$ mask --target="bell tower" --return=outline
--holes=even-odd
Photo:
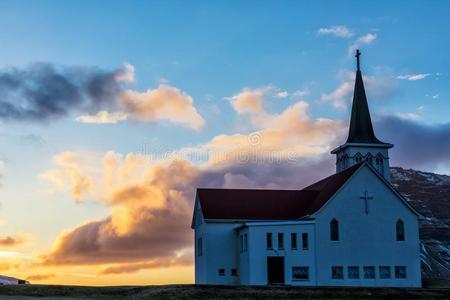
[[[361,52],[356,49],[356,60],[357,66],[352,106],[351,117],[347,142],[331,151],[332,154],[336,154],[336,172],[340,172],[355,164],[359,163],[365,160],[375,168],[385,179],[390,180],[389,162],[388,149],[393,148],[392,144],[382,142],[376,138],[372,125],[369,109],[365,92],[363,80],[360,68],[360,58]]]

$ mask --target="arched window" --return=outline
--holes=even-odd
[[[343,158],[344,168],[345,170],[348,166],[348,156],[346,153]]]
[[[403,241],[405,240],[404,227],[404,223],[400,218],[396,223],[396,240],[399,241]]]
[[[330,239],[333,241],[338,241],[339,239],[339,224],[337,220],[335,219],[333,219],[330,223]]]
[[[377,165],[377,169],[383,176],[384,174],[384,169],[383,156],[380,154],[378,154],[376,160]]]
[[[372,165],[373,165],[373,156],[369,153],[366,157],[366,161]]]
[[[357,164],[358,163],[362,162],[362,158],[363,159],[361,154],[359,153],[358,152],[355,156],[355,160]]]

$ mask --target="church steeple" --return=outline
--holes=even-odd
[[[362,76],[360,68],[360,58],[361,52],[356,49],[356,60],[357,66],[352,106],[351,117],[348,136],[346,143],[333,150],[331,153],[336,155],[336,171],[340,172],[355,164],[365,160],[373,166],[389,181],[389,164],[388,149],[393,147],[392,144],[381,142],[375,135],[372,124]]]
[[[347,143],[373,143],[378,144],[382,142],[376,138],[372,125],[371,119],[366,96],[361,72],[360,67],[360,56],[361,54],[359,50],[356,49],[357,67],[354,91],[352,106],[351,118]]]

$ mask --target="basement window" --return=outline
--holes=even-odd
[[[406,267],[404,266],[395,266],[395,278],[400,279],[405,279],[406,277]]]
[[[225,276],[225,269],[224,268],[220,268],[218,271],[219,276]]]
[[[380,266],[379,269],[379,275],[380,279],[390,279],[391,277],[391,273],[390,266]]]

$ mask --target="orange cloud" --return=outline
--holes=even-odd
[[[0,263],[0,271],[8,271],[12,269],[16,269],[21,265],[18,263],[17,263],[4,262]]]
[[[103,269],[98,273],[101,275],[119,274],[128,273],[132,273],[140,271],[144,269],[169,268],[167,267],[184,266],[191,265],[193,262],[192,252],[188,255],[184,255],[180,257],[164,259],[153,260],[149,262],[139,263],[126,264],[110,266]]]
[[[14,247],[23,244],[25,240],[23,238],[19,237],[20,238],[15,238],[10,236],[6,236],[4,237],[0,237],[0,247]]]
[[[41,281],[55,278],[58,277],[54,274],[48,273],[50,274],[36,274],[27,276],[26,279],[28,281]]]
[[[176,88],[171,86],[160,84],[157,89],[150,89],[145,92],[139,92],[131,90],[124,91],[120,96],[120,104],[124,110],[130,117],[140,121],[151,122],[161,120],[167,120],[174,123],[178,123],[192,128],[197,130],[204,126],[205,122],[193,105],[193,98]]]
[[[97,199],[110,208],[110,215],[102,220],[89,221],[65,232],[59,236],[52,249],[41,257],[43,265],[70,265],[85,264],[108,265],[103,273],[135,272],[139,270],[180,264],[179,253],[192,249],[192,232],[189,227],[196,187],[238,187],[244,182],[252,187],[279,188],[298,188],[331,171],[333,164],[320,159],[321,155],[327,152],[343,127],[340,122],[326,119],[313,119],[308,113],[309,103],[299,101],[278,114],[270,114],[264,111],[265,117],[254,124],[261,130],[251,135],[238,134],[217,136],[207,143],[190,148],[180,149],[170,158],[155,159],[142,155],[132,153],[124,155],[110,151],[102,156],[77,153],[62,153],[54,160],[56,167],[43,175],[58,174],[57,180],[51,176],[43,176],[57,189],[71,192],[75,199]],[[225,155],[219,158],[209,158],[204,162],[195,164],[187,158],[182,156],[185,151],[192,153],[205,152]],[[266,163],[273,156],[278,156],[277,162]],[[238,153],[245,153],[249,159],[242,160]]]
[[[73,152],[62,152],[54,157],[53,161],[61,167],[58,169],[52,169],[45,172],[40,175],[40,178],[48,181],[52,183],[55,189],[60,190],[70,190],[72,195],[77,201],[81,200],[83,195],[91,189],[92,185],[92,179],[90,176],[84,175],[86,165],[83,158],[79,153]]]

